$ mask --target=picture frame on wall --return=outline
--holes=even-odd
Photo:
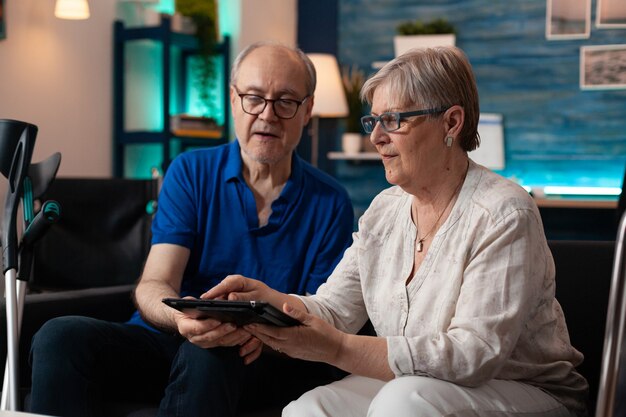
[[[4,1],[5,0],[0,0],[0,40],[5,38],[6,36],[5,10]]]
[[[584,46],[580,48],[580,88],[584,90],[597,90],[626,89],[626,44],[614,44],[612,45],[606,45]]]
[[[626,28],[626,1],[622,0],[598,0],[596,8],[596,27],[605,29],[618,28]]]
[[[546,0],[546,39],[553,40],[586,39],[590,37],[591,15],[591,0]]]

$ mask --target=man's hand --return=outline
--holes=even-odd
[[[284,294],[272,289],[262,282],[239,275],[231,275],[226,277],[223,281],[202,295],[201,299],[222,299],[247,301],[254,300],[260,300],[268,302],[278,309],[286,303],[300,309],[299,311],[308,316],[305,306],[297,297]],[[263,343],[258,339],[264,340],[255,335],[240,348],[240,355],[244,356],[244,360],[246,364],[250,363],[260,356]],[[276,346],[269,344],[270,348]],[[326,325],[332,328],[328,323]]]
[[[201,319],[193,318],[181,312],[177,312],[175,316],[176,325],[179,333],[193,344],[202,348],[225,347],[240,346],[239,353],[244,359],[244,364],[250,364],[260,356],[262,344],[258,339],[242,328],[239,328],[231,323],[222,323],[216,320],[208,318]]]

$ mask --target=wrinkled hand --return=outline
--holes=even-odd
[[[330,324],[319,318],[301,310],[294,308],[286,302],[283,306],[283,311],[288,315],[301,322],[301,325],[290,327],[280,327],[258,324],[252,324],[244,326],[245,329],[271,348],[284,353],[292,357],[312,361],[335,363],[341,349],[346,334],[340,331]]]
[[[269,294],[272,290],[263,282],[240,275],[229,275],[220,283],[203,294],[199,298],[206,299],[217,299],[240,300],[268,300]]]
[[[222,282],[200,296],[201,299],[217,299],[240,300],[269,300],[270,294],[275,291],[271,289],[263,282],[245,277],[241,275],[228,275]],[[262,351],[263,343],[244,329],[239,329],[234,330],[235,333],[244,332],[250,337],[242,343],[235,343],[240,345],[240,356],[244,357],[244,363],[247,364],[251,363],[259,357]],[[225,331],[223,338],[218,340],[222,342],[231,342],[239,335],[235,334],[229,337],[231,330],[227,329],[223,330],[216,328],[214,330],[220,334]]]
[[[199,319],[191,317],[181,312],[177,312],[175,319],[177,327],[179,333],[193,344],[202,348],[225,347],[240,346],[239,351],[240,356],[244,358],[244,364],[250,364],[260,356],[262,348],[262,342],[243,328],[239,328],[231,323],[222,323],[216,320],[208,318]]]

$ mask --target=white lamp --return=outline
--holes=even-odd
[[[340,72],[336,57],[330,54],[316,54],[307,54],[313,63],[315,67],[317,75],[317,83],[314,95],[314,105],[312,111],[311,136],[312,140],[311,149],[311,161],[312,165],[317,166],[318,159],[319,135],[319,118],[336,118],[348,116],[349,112]]]
[[[55,17],[63,19],[79,20],[88,19],[90,16],[89,6],[87,0],[57,0],[55,7]]]

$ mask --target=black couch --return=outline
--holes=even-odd
[[[549,242],[556,266],[556,295],[564,311],[573,345],[585,355],[585,360],[578,370],[588,379],[590,386],[589,410],[593,413],[597,393],[604,339],[605,322],[614,253],[614,242],[600,241],[564,241],[554,240]],[[26,361],[32,336],[41,325],[49,318],[68,314],[78,314],[110,320],[123,321],[127,319],[133,308],[131,301],[131,293],[132,285],[119,285],[113,287],[27,295],[20,348],[21,362],[21,381],[26,393],[30,382],[30,371]],[[112,417],[146,417],[154,415],[155,405],[137,404],[122,404],[112,402],[109,406],[108,414]],[[245,417],[260,417],[280,415],[280,407],[262,410],[255,410],[244,413]],[[0,314],[0,331],[5,332],[4,302]],[[6,346],[3,338],[0,354],[0,359],[4,357]]]
[[[590,391],[588,406],[590,416],[594,413],[599,383],[604,341],[605,327],[615,248],[615,241],[583,241],[551,240],[549,244],[556,265],[556,297],[563,309],[572,345],[584,354],[585,358],[577,370],[589,381]]]
[[[130,296],[149,250],[151,218],[155,208],[158,191],[158,180],[75,178],[57,178],[43,196],[42,200],[57,200],[61,206],[61,219],[36,243],[31,275],[29,279],[21,330],[19,378],[23,391],[27,392],[30,385],[30,369],[27,362],[31,339],[35,332],[50,318],[66,315],[82,315],[113,321],[126,321],[134,309]],[[1,306],[0,329],[3,336],[0,346],[0,358],[6,358],[6,311],[3,299]],[[0,375],[5,371],[3,366]]]

